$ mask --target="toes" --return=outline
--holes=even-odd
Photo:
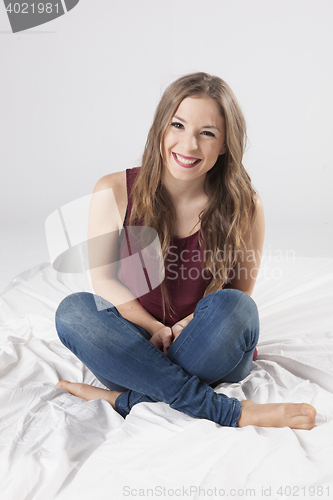
[[[315,408],[311,405],[306,403],[303,403],[301,407],[301,413],[312,418],[315,418],[317,413]]]
[[[316,422],[316,417],[317,413],[315,408],[311,405],[306,403],[297,404],[297,414],[294,415],[292,428],[309,430],[313,428]]]
[[[55,385],[58,387],[63,388],[65,389],[68,384],[69,384],[71,383],[65,380],[62,380],[60,381]]]
[[[311,405],[306,403],[304,403],[300,405],[301,414],[305,420],[306,419],[312,427],[315,425],[317,412],[315,408]]]
[[[83,383],[76,383],[64,381],[64,384],[61,386],[65,389],[71,394],[77,397],[85,400],[88,401],[95,398],[91,396],[91,391],[88,390],[92,388],[88,385]]]
[[[82,397],[81,393],[82,393],[84,384],[79,383],[75,383],[64,380],[63,380],[55,384],[59,387],[69,392],[69,393],[78,397]]]

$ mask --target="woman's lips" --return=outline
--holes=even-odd
[[[187,168],[191,168],[197,165],[197,164],[202,160],[194,157],[189,157],[176,153],[172,152],[172,154],[177,164],[183,167]]]

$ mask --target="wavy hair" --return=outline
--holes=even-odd
[[[175,214],[170,196],[161,182],[164,150],[164,136],[181,102],[188,97],[212,97],[217,103],[225,124],[225,153],[219,156],[214,166],[206,174],[204,188],[209,200],[207,205],[199,216],[200,225],[199,236],[200,247],[204,244],[206,258],[203,265],[213,276],[205,291],[206,295],[221,288],[228,280],[228,276],[237,261],[237,254],[244,246],[243,235],[253,223],[255,216],[254,190],[250,178],[243,165],[242,160],[246,145],[246,125],[244,117],[235,96],[227,83],[220,78],[201,72],[182,76],[167,87],[157,107],[152,125],[149,131],[142,159],[142,166],[133,186],[132,196],[133,204],[129,224],[134,226],[136,222],[156,229],[160,238],[164,261],[165,262],[172,237],[175,220]],[[165,304],[171,316],[173,312],[164,282],[161,286],[163,301],[163,314],[165,318]]]

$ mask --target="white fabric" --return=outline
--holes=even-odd
[[[261,321],[261,333],[258,347],[259,355],[249,376],[240,384],[223,384],[216,390],[241,399],[248,398],[258,403],[291,401],[312,403],[318,411],[317,424],[312,431],[252,427],[242,428],[226,428],[205,420],[197,420],[171,409],[165,403],[137,404],[125,420],[104,400],[85,402],[54,386],[61,379],[90,383],[103,387],[86,368],[58,340],[54,325],[54,313],[60,301],[71,292],[84,289],[85,284],[70,276],[57,274],[47,262],[19,276],[0,296],[0,498],[4,500],[75,500],[139,498],[221,498],[228,495],[237,498],[328,498],[333,495],[333,317],[333,259],[298,258],[281,263],[266,255],[253,297],[258,304]]]

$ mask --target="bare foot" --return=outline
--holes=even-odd
[[[115,410],[115,401],[117,397],[121,394],[121,392],[104,389],[92,386],[87,384],[81,383],[74,383],[63,380],[56,384],[57,386],[62,388],[66,390],[73,395],[81,398],[88,401],[92,400],[103,399],[109,402]]]
[[[312,405],[305,403],[284,403],[262,404],[257,404],[251,401],[243,400],[245,401],[241,401],[242,409],[241,415],[238,421],[238,427],[244,427],[248,425],[253,425],[265,427],[289,427],[293,429],[302,429],[309,430],[314,427],[316,420],[316,410]]]

